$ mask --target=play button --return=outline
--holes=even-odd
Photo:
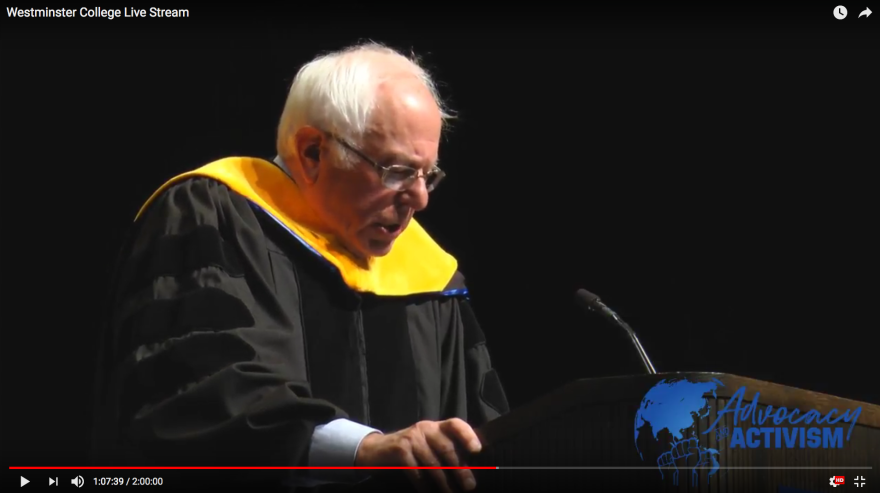
[[[22,487],[27,484],[30,483],[28,482],[30,481],[23,477],[21,477],[21,485]]]

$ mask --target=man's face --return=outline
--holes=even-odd
[[[343,169],[337,166],[341,154],[340,144],[323,133],[316,178],[309,188],[307,198],[323,224],[353,253],[361,258],[385,256],[389,253],[397,237],[404,231],[415,212],[424,209],[429,201],[424,178],[418,179],[409,189],[398,191],[387,188],[381,181],[382,171],[356,156],[354,169]],[[371,116],[371,122],[363,139],[351,143],[380,166],[405,165],[428,172],[437,160],[442,123],[440,111],[429,91],[417,81],[407,79],[388,82],[379,87],[377,104]]]

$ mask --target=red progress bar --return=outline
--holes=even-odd
[[[96,467],[92,466],[84,467],[47,467],[25,466],[10,466],[9,470],[123,470],[311,470],[324,470],[328,469],[355,470],[389,470],[412,469],[459,469],[482,470],[494,470],[498,467],[284,467],[280,466],[252,467],[232,467],[212,466],[190,467],[150,467],[140,466],[124,467],[120,466],[116,467]]]

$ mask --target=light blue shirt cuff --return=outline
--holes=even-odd
[[[370,433],[379,432],[379,430],[345,419],[338,419],[325,424],[316,426],[313,434],[309,456],[309,467],[349,467],[354,465],[358,449],[363,439]]]
[[[311,441],[308,463],[309,467],[350,467],[354,465],[358,449],[363,439],[370,433],[382,433],[375,429],[346,419],[338,419],[325,424],[316,426]],[[313,486],[329,483],[355,483],[368,478],[371,472],[367,470],[331,470],[309,470],[307,477],[302,478],[297,482],[303,486]]]

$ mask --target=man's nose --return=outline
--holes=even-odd
[[[426,208],[429,200],[429,194],[426,187],[424,179],[420,178],[413,183],[413,185],[403,192],[402,200],[403,204],[411,208],[417,212]]]

